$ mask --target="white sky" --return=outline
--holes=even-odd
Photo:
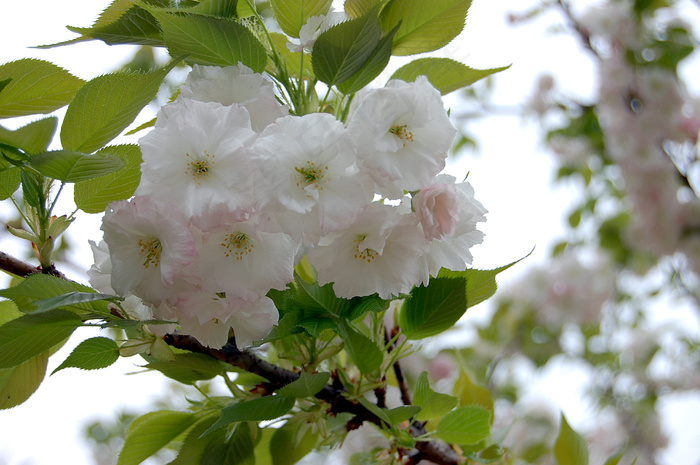
[[[563,232],[563,213],[572,202],[569,188],[551,186],[553,175],[549,156],[537,151],[540,138],[536,124],[513,117],[479,120],[468,127],[469,133],[476,135],[482,147],[479,156],[464,155],[447,169],[460,179],[468,172],[477,197],[489,211],[488,221],[482,229],[486,234],[485,243],[474,248],[475,268],[493,268],[520,258],[537,246],[527,263],[531,265],[545,260],[549,255],[548,243]],[[129,406],[146,408],[163,387],[163,376],[157,373],[126,376],[122,374],[139,370],[133,365],[141,361],[123,358],[115,365],[99,372],[63,371],[45,380],[38,392],[23,405],[0,413],[0,465],[35,465],[58,462],[85,465],[93,463],[81,440],[83,424],[96,418],[107,418],[113,410]],[[506,11],[522,11],[523,0],[474,0],[465,32],[442,53],[475,68],[487,68],[512,64],[511,68],[499,76],[497,100],[502,105],[515,105],[525,101],[539,72],[551,71],[560,85],[582,97],[591,95],[595,86],[592,64],[581,57],[580,48],[573,38],[561,34],[554,38],[543,33],[542,22],[513,29],[506,25]],[[52,43],[73,38],[74,34],[65,29],[64,25],[89,26],[109,2],[93,0],[30,0],[21,2],[0,0],[3,22],[0,32],[0,63],[30,56],[50,60],[86,80],[117,67],[129,57],[133,49],[129,46],[107,46],[99,42],[90,42],[49,50],[26,49],[33,45]],[[557,400],[574,426],[587,417],[586,407],[575,402],[571,388],[564,390],[550,384],[548,396]],[[72,228],[84,255],[87,239],[100,240],[99,217],[83,215],[84,219]],[[697,436],[678,440],[673,459],[669,456],[663,463],[687,463],[700,457]],[[81,339],[97,335],[97,330],[82,330],[49,362],[49,374]],[[15,242],[0,242],[0,250],[16,255],[22,255]],[[524,265],[500,276],[502,284],[523,271]],[[468,318],[481,318],[486,310],[483,306],[472,310]],[[700,402],[694,409],[680,408],[680,413],[700,412]],[[559,18],[550,16],[544,23],[556,23]],[[85,281],[85,276],[73,273],[75,279]],[[5,218],[6,210],[0,209],[0,218]],[[86,268],[91,264],[83,259]]]

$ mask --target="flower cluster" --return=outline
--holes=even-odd
[[[224,345],[232,328],[239,347],[264,338],[278,319],[277,309],[266,295],[271,289],[284,290],[293,279],[295,266],[304,255],[317,271],[320,286],[331,282],[337,296],[347,298],[376,294],[387,299],[410,291],[414,285],[428,282],[442,267],[463,271],[471,261],[470,247],[483,239],[475,224],[484,220],[485,209],[474,198],[471,185],[440,174],[456,131],[448,119],[440,95],[424,77],[413,83],[390,81],[385,88],[368,91],[345,124],[326,112],[294,116],[276,99],[272,82],[242,65],[224,68],[195,66],[182,87],[179,98],[160,109],[154,129],[139,141],[143,156],[142,179],[133,199],[110,204],[103,219],[104,243],[99,246],[91,276],[96,289],[140,297],[158,319],[177,321],[182,330],[214,348]]]

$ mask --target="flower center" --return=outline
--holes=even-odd
[[[201,182],[209,179],[212,175],[213,166],[215,163],[215,154],[209,154],[205,149],[203,158],[196,159],[188,153],[186,155],[190,161],[187,162],[186,174],[190,175],[197,184],[201,186]]]
[[[156,268],[160,265],[160,258],[162,250],[162,245],[159,239],[155,238],[151,239],[139,239],[138,242],[140,249],[141,254],[146,256],[143,265],[146,270],[152,265]]]
[[[229,258],[232,254],[237,260],[242,260],[247,255],[252,252],[254,245],[250,239],[249,236],[241,232],[227,233],[223,241],[220,245],[225,248],[224,255]]]
[[[397,137],[403,141],[403,146],[405,146],[407,141],[413,142],[414,141],[412,132],[407,129],[407,125],[397,125],[392,126],[389,130],[389,132]]]
[[[356,244],[355,249],[354,257],[370,263],[378,256],[381,255],[373,249],[369,248],[365,248],[364,250],[360,250],[360,246],[366,237],[366,235],[361,235],[353,241]]]
[[[305,167],[294,167],[295,171],[300,175],[297,180],[296,185],[303,189],[311,185],[318,189],[322,190],[324,188],[318,184],[324,179],[324,171],[328,171],[328,166],[317,167],[314,162],[307,161]]]

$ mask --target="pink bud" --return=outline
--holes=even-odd
[[[454,185],[441,183],[439,184],[433,184],[419,191],[413,198],[413,206],[416,214],[423,228],[426,239],[430,240],[437,239],[441,239],[454,233],[459,217],[459,203],[458,192]]]

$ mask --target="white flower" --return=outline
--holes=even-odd
[[[257,132],[262,131],[265,127],[276,119],[288,114],[288,108],[278,102],[275,96],[273,83],[240,62],[237,66],[219,67],[194,65],[185,82],[180,88],[181,95],[186,98],[206,102],[217,102],[223,105],[239,104],[249,111],[252,128]]]
[[[182,332],[193,336],[206,345],[213,348],[219,348],[226,344],[230,327],[235,335],[237,347],[241,348],[251,345],[253,341],[263,339],[278,322],[278,312],[272,300],[266,297],[252,300],[235,299],[221,296],[211,293],[202,292],[191,294],[187,300],[178,301],[178,305],[198,308],[198,314],[191,318],[182,313],[177,316]]]
[[[111,286],[117,294],[124,296],[131,292],[150,303],[157,303],[169,294],[168,289],[177,277],[182,276],[196,261],[196,252],[192,235],[184,217],[174,205],[158,202],[147,197],[136,197],[130,201],[121,201],[110,204],[103,219],[104,240],[108,246],[111,260]]]
[[[267,128],[252,146],[266,185],[259,193],[263,204],[274,210],[286,210],[305,215],[312,213],[312,217],[304,216],[304,222],[315,221],[325,233],[336,230],[351,223],[359,212],[372,199],[371,181],[359,173],[355,163],[356,155],[353,146],[347,138],[346,131],[342,124],[329,114],[313,113],[301,117],[291,116],[281,118]]]
[[[411,83],[395,80],[390,81],[385,88],[375,89],[367,93],[353,115],[348,127],[351,137],[357,146],[362,169],[369,173],[379,187],[381,194],[394,199],[402,197],[404,190],[415,191],[424,187],[444,168],[446,156],[456,133],[444,109],[440,94],[423,75]]]
[[[427,243],[418,225],[411,221],[412,216],[399,214],[399,208],[376,203],[367,206],[357,221],[344,231],[334,234],[309,252],[308,259],[318,272],[318,281],[321,286],[333,281],[333,290],[339,297],[350,298],[378,293],[381,298],[389,298],[393,295],[409,292],[412,287],[419,282],[420,272],[418,257],[427,251]]]
[[[312,52],[314,44],[319,35],[334,26],[349,19],[345,12],[339,12],[331,11],[326,15],[320,15],[309,17],[304,25],[300,28],[299,35],[299,44],[291,41],[287,43],[287,48],[292,52],[298,53],[303,51]]]
[[[111,262],[109,248],[104,240],[97,245],[93,240],[88,241],[93,253],[94,263],[87,272],[90,284],[93,288],[101,293],[110,294],[114,294],[115,292],[111,284],[112,263]]]
[[[201,261],[199,273],[202,280],[202,287],[215,292],[225,292],[228,297],[248,299],[264,295],[271,289],[284,290],[287,284],[293,280],[293,267],[297,246],[287,234],[279,232],[275,233],[261,231],[259,226],[255,221],[237,222],[225,215],[208,227],[201,236],[197,246]]]
[[[462,271],[472,262],[471,247],[482,242],[484,234],[476,229],[477,223],[485,221],[486,209],[474,197],[473,187],[467,182],[455,184],[455,178],[448,175],[440,175],[435,178],[434,183],[419,191],[413,198],[414,213],[421,223],[426,239],[431,241],[428,253],[421,257],[423,272],[422,282],[427,283],[430,276],[436,276],[440,269],[445,268],[456,271]]]
[[[164,106],[159,114],[155,129],[138,141],[143,154],[141,183],[136,191],[136,195],[148,195],[161,200],[177,203],[188,217],[213,204],[224,203],[231,209],[250,209],[254,198],[253,184],[255,179],[255,170],[246,147],[247,142],[255,133],[251,130],[247,111],[242,107],[235,105],[225,107],[218,103],[197,101],[179,98],[174,103]]]

